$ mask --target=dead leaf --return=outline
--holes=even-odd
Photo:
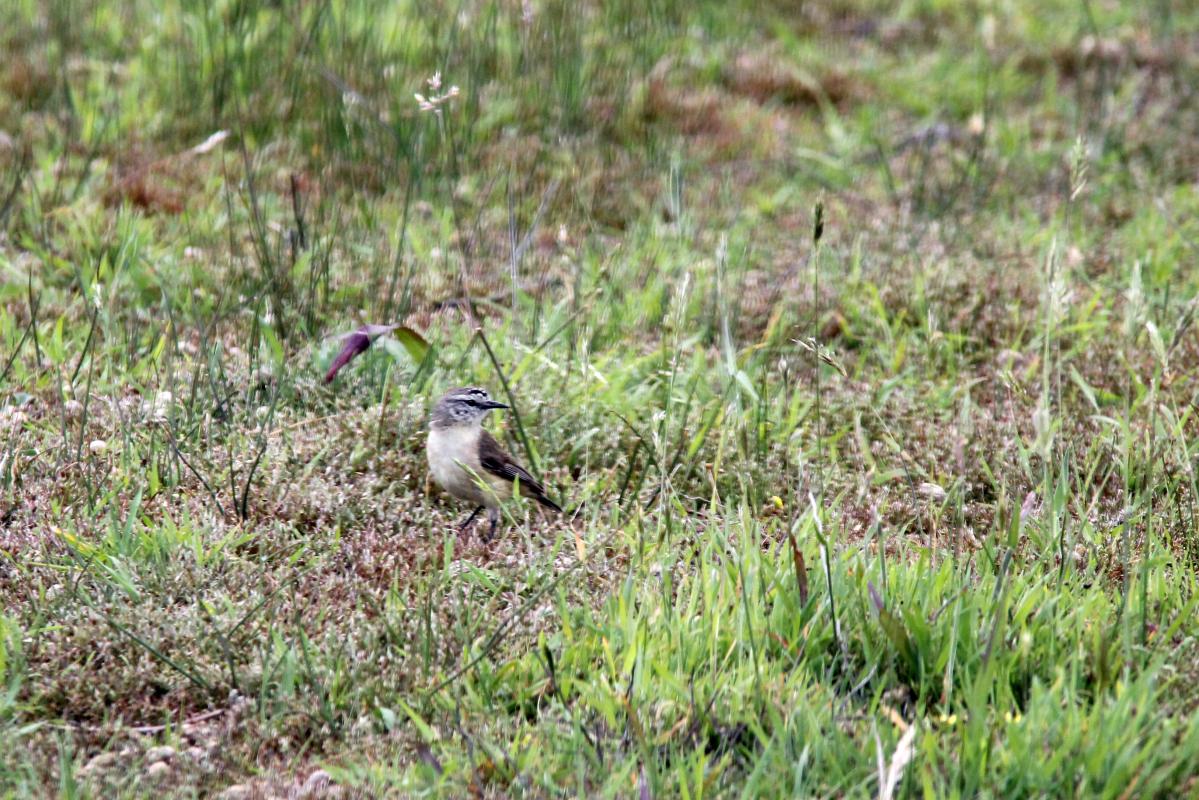
[[[789,533],[788,537],[792,555],[795,577],[801,605],[806,606],[809,596],[809,588],[804,557],[796,542],[794,535]]]
[[[904,769],[911,760],[914,754],[913,743],[917,729],[915,725],[911,725],[903,734],[892,755],[879,795],[880,800],[892,800],[903,775]]]

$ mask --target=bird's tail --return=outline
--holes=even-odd
[[[563,509],[556,503],[543,493],[538,493],[535,497],[536,500],[544,506],[553,510],[559,513],[563,513]]]

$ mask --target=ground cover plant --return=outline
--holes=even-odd
[[[12,0],[0,6],[0,643],[0,797],[1183,797],[1199,795],[1199,526],[1196,521],[1199,457],[1199,9],[1191,2],[737,2],[510,0],[210,0]],[[569,512],[560,518],[514,501],[494,542],[454,531],[465,510],[428,485],[423,448],[427,412],[441,391],[473,383],[513,407],[490,427]],[[335,370],[344,335],[366,324],[374,344]]]

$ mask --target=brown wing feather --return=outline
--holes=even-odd
[[[563,511],[558,505],[548,498],[542,485],[524,468],[517,463],[507,454],[490,433],[484,430],[479,439],[479,457],[481,466],[488,472],[509,481],[518,481],[523,494],[536,500],[543,505],[556,511]]]

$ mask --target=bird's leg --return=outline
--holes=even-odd
[[[474,520],[479,513],[479,512],[483,510],[483,506],[477,506],[471,513],[459,526],[458,531],[460,533],[466,530]]]
[[[488,533],[484,541],[490,541],[494,536],[500,517],[500,512],[498,508],[487,508],[487,514],[490,525]]]

